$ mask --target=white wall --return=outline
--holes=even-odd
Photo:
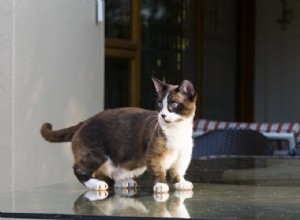
[[[287,9],[290,10],[288,17],[291,21],[286,26],[285,31],[277,21],[282,17],[282,6],[281,1],[267,0],[257,0],[256,3],[256,63],[255,71],[256,69],[255,121],[283,122],[292,121],[290,122],[300,121],[300,0],[286,0],[287,4]]]
[[[46,121],[53,123],[55,129],[72,125],[93,115],[103,109],[104,79],[104,27],[102,23],[96,25],[96,6],[94,0],[53,0],[49,1],[31,0],[0,0],[0,116],[0,192],[14,190],[66,181],[75,180],[72,169],[73,159],[70,144],[51,144],[44,141],[41,137],[39,131],[41,124]]]
[[[11,146],[12,148],[12,137],[11,124],[12,114],[11,110],[12,100],[12,86],[11,82],[12,64],[12,5],[9,0],[5,0],[0,2],[0,103],[1,101],[0,108],[0,174],[1,178],[0,185],[0,191],[6,191],[11,189],[12,179],[12,167],[11,163],[12,153]]]

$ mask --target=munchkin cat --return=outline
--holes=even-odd
[[[169,171],[175,189],[180,190],[192,190],[193,184],[185,179],[184,176],[190,162],[191,158],[193,143],[192,135],[193,125],[193,119],[195,114],[197,94],[191,82],[186,80],[182,81],[180,85],[171,85],[160,81],[152,76],[152,80],[157,93],[157,111],[152,111],[139,108],[129,107],[105,110],[77,125],[54,131],[50,123],[43,124],[41,128],[41,133],[45,140],[52,142],[71,142],[75,162],[73,167],[74,173],[80,182],[91,190],[107,190],[109,186],[106,180],[110,179],[114,180],[114,187],[128,188],[138,186],[134,179],[148,170],[154,181],[153,189],[155,193],[165,193],[169,191],[169,187],[166,180],[166,172]]]

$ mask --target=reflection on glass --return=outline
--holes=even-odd
[[[60,214],[76,214],[80,216],[72,216],[67,219],[78,218],[82,219],[101,218],[105,219],[105,215],[114,216],[167,217],[188,217],[200,219],[299,219],[300,213],[299,205],[300,201],[300,162],[299,157],[286,158],[282,157],[253,157],[247,158],[243,157],[237,158],[227,157],[229,158],[214,158],[203,160],[192,160],[185,178],[195,183],[192,191],[176,191],[172,188],[168,194],[153,195],[151,176],[142,176],[138,187],[133,189],[115,189],[111,188],[106,192],[88,190],[77,181],[66,182],[7,193],[0,193],[0,218],[4,218],[6,213],[14,213],[20,218],[28,213],[33,213],[44,219],[46,213],[51,213],[47,219],[56,218]]]
[[[114,38],[126,40],[130,40],[131,38],[131,0],[107,0],[109,1],[105,1],[105,37],[108,38]]]
[[[138,217],[142,216],[155,217],[166,217],[187,218],[191,218],[184,204],[186,199],[192,198],[194,192],[190,191],[175,191],[174,193],[156,194],[153,195],[149,194],[142,196],[137,194],[136,189],[118,189],[116,188],[113,194],[109,194],[104,192],[92,191],[88,191],[80,196],[74,203],[74,210],[76,214],[87,214],[113,216],[134,216]]]
[[[105,108],[109,108],[124,107],[129,105],[128,101],[129,99],[129,60],[124,59],[106,58],[105,61],[105,69],[106,67],[105,74]]]

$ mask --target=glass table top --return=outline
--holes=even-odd
[[[299,170],[300,160],[255,160],[255,167],[251,169],[251,162],[244,159],[240,161],[234,160],[221,160],[217,163],[209,164],[211,162],[193,162],[187,175],[187,179],[192,179],[195,188],[191,191],[176,191],[171,186],[169,194],[153,195],[152,186],[146,177],[137,189],[110,189],[106,192],[89,191],[77,181],[57,184],[12,192],[0,194],[0,218],[40,218],[55,219],[72,218],[91,219],[95,218],[112,219],[117,217],[158,218],[162,217],[173,218],[218,219],[299,219],[300,213],[300,176]],[[211,173],[206,175],[206,180],[204,173]],[[284,168],[289,165],[290,169]],[[200,179],[198,174],[203,175]],[[231,164],[235,164],[234,169]]]

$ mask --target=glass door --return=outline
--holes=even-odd
[[[139,28],[139,1],[123,0],[116,1],[106,1],[105,11],[105,108],[112,108],[128,106],[139,106],[140,70],[140,49]]]

